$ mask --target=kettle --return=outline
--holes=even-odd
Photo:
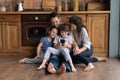
[[[18,2],[18,11],[23,11],[23,5],[21,1],[19,4]]]

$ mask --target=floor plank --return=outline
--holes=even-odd
[[[95,69],[89,72],[85,72],[83,71],[85,67],[86,66],[82,64],[78,64],[74,66],[77,68],[77,72],[73,72],[65,73],[61,75],[53,74],[49,74],[47,73],[46,75],[46,71],[44,69],[39,71],[36,71],[36,69],[38,66],[38,64],[18,64],[18,61],[22,58],[18,56],[0,56],[0,80],[120,80],[120,75],[119,77],[120,71],[120,61],[117,59],[109,59],[108,62],[104,62],[92,63],[95,65]]]

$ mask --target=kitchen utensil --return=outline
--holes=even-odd
[[[43,9],[47,9],[54,10],[56,6],[56,0],[42,0],[42,1],[41,5]]]

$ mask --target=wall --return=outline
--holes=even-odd
[[[119,29],[119,59],[120,57],[120,27]],[[120,15],[119,17],[119,28],[120,26]],[[119,16],[120,14],[120,5],[119,6]],[[120,4],[120,0],[119,3]]]
[[[119,8],[120,2],[119,0],[111,0],[111,7],[110,20],[110,27],[109,31],[110,29],[109,33],[110,31],[109,42],[109,57],[114,58],[118,57],[118,44],[119,30],[119,12],[120,6]]]

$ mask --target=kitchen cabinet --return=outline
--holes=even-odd
[[[108,32],[109,34],[108,28],[108,24],[109,14],[88,14],[87,19],[87,26],[88,32],[90,39],[92,42],[94,49],[94,55],[100,56],[104,56],[107,57],[108,55]]]
[[[86,20],[87,22],[86,18],[86,15],[84,14],[61,14],[60,17],[61,17],[61,21],[64,21],[62,22],[68,23],[69,18],[74,15],[79,16],[82,20],[84,25],[86,26]]]
[[[21,42],[20,29],[21,31],[20,26],[20,15],[0,15],[0,52],[20,52],[21,46]]]

